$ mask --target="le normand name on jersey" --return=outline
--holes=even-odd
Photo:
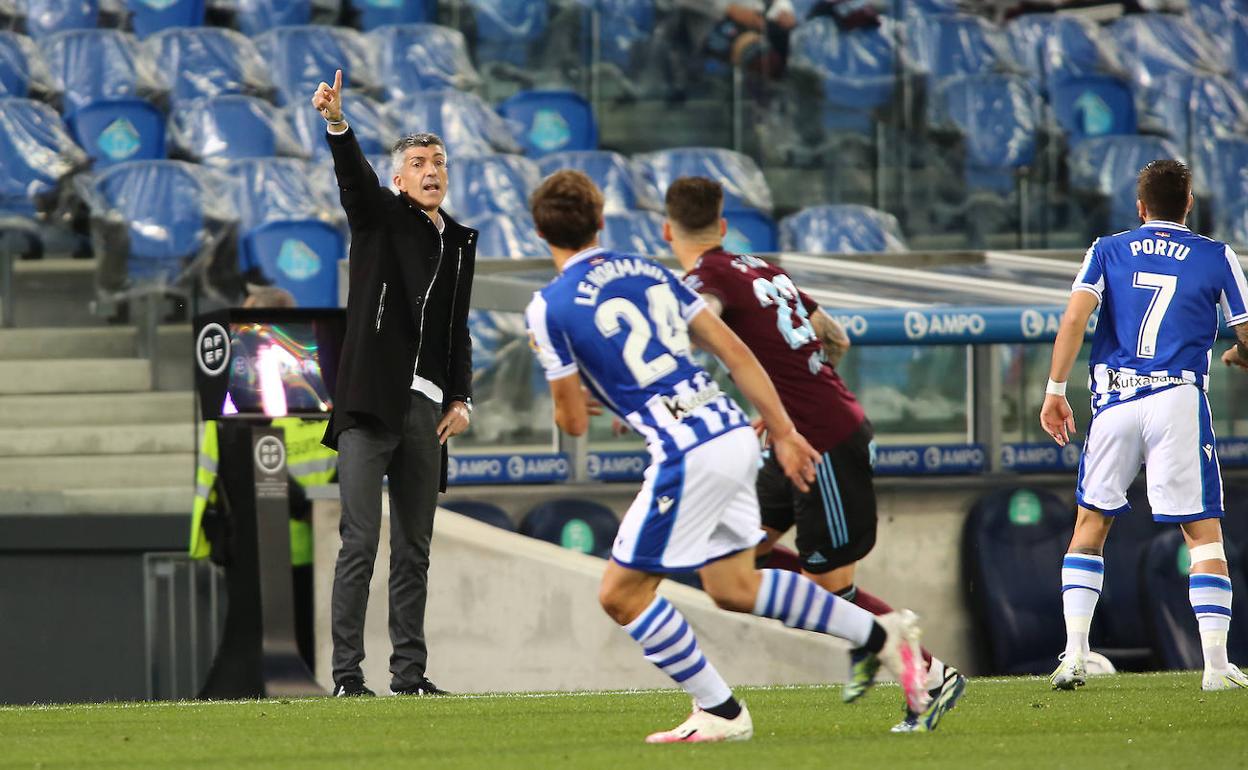
[[[577,286],[577,296],[574,301],[579,305],[596,306],[598,294],[605,285],[616,279],[635,276],[647,276],[660,283],[666,282],[666,274],[664,268],[657,264],[641,258],[624,258],[605,261],[589,270]]]

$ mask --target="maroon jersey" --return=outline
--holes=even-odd
[[[722,319],[745,342],[770,376],[786,409],[800,431],[817,451],[824,452],[850,436],[865,419],[861,406],[834,369],[825,362],[822,347],[808,317],[819,307],[812,299],[798,289],[785,271],[755,257],[714,249],[703,254],[685,278],[686,285],[693,291],[714,295],[723,305]]]

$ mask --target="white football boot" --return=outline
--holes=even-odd
[[[909,610],[903,609],[878,617],[877,621],[887,633],[884,645],[878,656],[881,662],[894,676],[902,687],[908,710],[917,713],[924,713],[931,699],[926,686],[926,670],[919,644],[920,631],[915,613]]]
[[[1064,651],[1059,657],[1059,664],[1050,677],[1053,689],[1072,690],[1085,684],[1086,676],[1086,665],[1083,655],[1073,655]]]
[[[753,735],[753,728],[751,716],[744,703],[740,704],[741,712],[735,719],[729,720],[702,710],[695,704],[692,712],[684,722],[671,730],[654,733],[646,737],[646,742],[654,744],[735,741],[743,741],[751,739]]]
[[[1228,690],[1240,688],[1248,688],[1248,677],[1235,664],[1228,664],[1226,669],[1205,669],[1202,679],[1202,691],[1213,691]]]

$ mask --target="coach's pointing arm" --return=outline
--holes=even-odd
[[[333,86],[321,81],[312,98],[312,104],[327,121],[328,141],[331,149],[342,205],[346,213],[349,224],[353,229],[366,224],[371,217],[382,210],[383,193],[376,174],[362,152],[345,118],[342,107],[342,69],[336,71]]]

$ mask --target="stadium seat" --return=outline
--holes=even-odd
[[[379,92],[379,80],[375,70],[368,40],[359,32],[348,28],[307,25],[275,28],[256,37],[254,41],[268,67],[277,89],[278,105],[307,103],[320,82],[333,82],[335,70],[343,70],[343,89],[363,89],[372,93]]]
[[[620,522],[610,508],[594,501],[578,499],[557,499],[540,504],[529,511],[522,519],[518,531],[522,534],[574,550],[604,558],[608,557]]]
[[[1125,77],[1126,72],[1114,46],[1091,21],[1075,16],[1064,14],[1023,14],[1011,21],[1006,28],[1010,49],[1016,61],[1031,75],[1042,92],[1051,95],[1055,86],[1070,79],[1097,76]]]
[[[1228,47],[1231,66],[1231,75],[1242,90],[1248,90],[1248,18],[1240,17],[1232,19],[1227,23],[1229,42]]]
[[[1136,207],[1136,184],[1138,171],[1150,161],[1161,158],[1184,159],[1184,155],[1174,144],[1158,137],[1142,136],[1104,136],[1084,139],[1072,148],[1068,156],[1068,166],[1072,188],[1097,195],[1109,200],[1109,221],[1098,230],[1111,232],[1136,226],[1139,222]]]
[[[36,211],[45,209],[57,192],[61,181],[87,165],[88,159],[64,127],[59,115],[48,105],[32,100],[20,98],[2,98],[0,102],[0,212],[33,215]]]
[[[55,93],[56,88],[38,47],[31,38],[8,31],[0,31],[0,97],[28,97],[37,98],[49,96]]]
[[[780,246],[782,250],[811,253],[897,252],[906,250],[896,218],[891,215],[868,207],[856,205],[828,205],[807,208],[780,221]]]
[[[989,653],[985,672],[1005,674],[1049,674],[1066,642],[1062,624],[1061,565],[1074,524],[1073,509],[1049,492],[1024,488],[993,491],[976,501],[965,523],[962,555],[969,605],[976,623],[976,635]]]
[[[520,148],[505,121],[477,95],[450,90],[423,92],[424,93],[387,103],[385,113],[400,134],[422,131],[431,131],[439,135],[446,144],[452,165],[462,158],[493,154],[497,152],[518,153]]]
[[[66,121],[75,139],[94,161],[97,168],[128,160],[162,159],[166,156],[165,116],[149,102],[136,99],[96,100],[66,115]]]
[[[50,72],[63,93],[63,111],[68,114],[86,105],[100,100],[141,99],[159,104],[166,98],[167,90],[155,63],[133,35],[116,30],[95,29],[62,32],[44,41],[42,46]]]
[[[524,67],[528,62],[529,47],[545,35],[549,21],[549,9],[546,0],[467,0],[473,12],[475,21],[475,51],[478,61],[498,61]]]
[[[26,0],[19,5],[25,5],[25,20],[27,33],[34,38],[44,38],[62,31],[96,28],[99,15],[99,0]]]
[[[235,23],[246,36],[253,37],[279,27],[305,25],[311,22],[313,4],[311,0],[238,0],[235,13]]]
[[[655,29],[656,17],[656,0],[579,0],[580,4],[591,14],[597,14],[596,27],[600,32],[598,54],[600,61],[611,64],[625,72],[631,72],[636,68],[639,45],[650,39]],[[586,30],[592,27],[586,24]]]
[[[761,212],[750,209],[737,209],[725,212],[728,228],[724,238],[724,248],[735,253],[750,253],[759,254],[772,253],[778,250],[778,238],[777,225],[771,217]]]
[[[1165,14],[1134,14],[1118,19],[1109,26],[1109,33],[1116,42],[1129,76],[1137,87],[1146,89],[1161,78],[1171,74],[1227,73],[1229,69],[1218,48],[1204,31],[1187,18]]]
[[[600,244],[605,248],[620,252],[653,256],[670,254],[671,248],[662,236],[664,217],[654,212],[644,211],[636,211],[608,214],[604,216],[604,227],[600,235]]]
[[[493,259],[515,259],[549,257],[550,249],[537,232],[530,217],[512,215],[487,216],[472,220],[469,224],[478,230],[477,257],[484,260]]]
[[[143,38],[166,29],[184,27],[197,27],[204,23],[206,0],[125,0],[125,4],[130,13],[131,23],[136,34]]]
[[[1248,103],[1231,80],[1218,75],[1173,73],[1161,78],[1147,89],[1149,113],[1156,118],[1158,125],[1182,148],[1190,148],[1202,138],[1242,134],[1248,130]]]
[[[1137,128],[1136,112],[1133,95],[1125,82],[1112,77],[1093,75],[1063,79],[1050,88],[1049,98],[1056,121],[1071,143],[1090,137],[1135,133]]]
[[[724,189],[724,212],[750,208],[769,213],[773,208],[772,196],[765,177],[755,161],[748,156],[731,150],[712,148],[677,148],[635,156],[637,167],[647,181],[655,185],[661,197],[674,179],[684,176],[704,176],[720,182]]]
[[[1030,166],[1035,160],[1042,105],[1040,97],[1023,77],[996,74],[957,75],[939,82],[929,101],[929,123],[934,127],[951,128],[960,135],[965,149],[965,176],[969,187],[1008,194],[1015,188],[1014,171]]]
[[[1008,68],[1008,47],[1001,31],[982,18],[964,14],[913,16],[906,21],[906,45],[909,65],[917,72],[926,76],[930,84],[955,75],[980,74]]]
[[[281,113],[268,103],[254,97],[231,95],[180,103],[171,116],[169,126],[171,144],[179,154],[199,162],[216,163],[247,158],[260,158],[277,156],[306,157],[306,150],[301,147]]]
[[[362,94],[346,93],[343,100],[350,104],[349,123],[365,156],[388,155],[398,135],[387,117],[381,104]],[[292,126],[301,146],[309,150],[314,157],[329,159],[331,152],[326,136],[326,126],[324,118],[307,103],[291,104],[287,109]]]
[[[358,25],[365,32],[389,25],[426,23],[436,21],[437,5],[436,0],[350,0],[350,6],[357,15]]]
[[[377,69],[388,99],[399,99],[426,91],[449,88],[467,91],[474,89],[481,81],[469,55],[465,38],[459,30],[433,24],[403,24],[378,27],[367,36],[378,57]]]
[[[1128,489],[1127,497],[1132,510],[1116,517],[1104,550],[1105,565],[1104,582],[1094,618],[1091,636],[1095,649],[1110,658],[1118,669],[1144,670],[1154,660],[1140,588],[1140,583],[1145,553],[1154,537],[1170,529],[1153,521],[1144,481],[1140,479]]]
[[[644,209],[660,209],[661,205],[653,191],[626,157],[618,153],[607,151],[571,151],[550,154],[543,157],[538,161],[542,177],[547,176],[561,169],[572,169],[581,171],[589,176],[603,193],[605,201],[604,208],[607,213]]]
[[[515,524],[507,513],[500,507],[492,503],[474,500],[453,500],[441,504],[441,507],[471,518],[507,531],[515,531]]]
[[[238,94],[269,98],[275,93],[267,65],[250,39],[233,30],[209,27],[170,29],[154,34],[143,43],[153,61],[158,61],[172,87],[172,96],[175,101]]]
[[[454,160],[454,178],[449,191],[449,209],[456,218],[470,220],[495,214],[508,214],[528,218],[528,197],[540,182],[540,173],[534,161],[515,155],[492,155]]]
[[[1146,550],[1141,583],[1142,599],[1159,664],[1165,669],[1198,670],[1203,669],[1203,655],[1197,622],[1189,600],[1189,573],[1190,559],[1182,533],[1176,528],[1155,537]],[[1248,625],[1232,622],[1228,639],[1228,656],[1233,663],[1248,660]],[[1230,578],[1233,586],[1245,586],[1245,574],[1238,546],[1228,540],[1225,545]],[[1232,603],[1232,616],[1244,617],[1248,610],[1248,601],[1242,591],[1236,591]]]
[[[505,118],[521,125],[520,140],[525,155],[537,159],[553,152],[598,149],[598,129],[590,104],[574,91],[521,91],[498,105],[498,111]]]
[[[833,18],[821,17],[803,23],[793,31],[791,38],[791,65],[809,69],[818,75],[823,85],[824,123],[829,128],[847,127],[847,117],[858,115],[869,127],[871,113],[887,106],[892,102],[897,82],[897,55],[894,29],[890,22],[878,27],[841,31]]]

